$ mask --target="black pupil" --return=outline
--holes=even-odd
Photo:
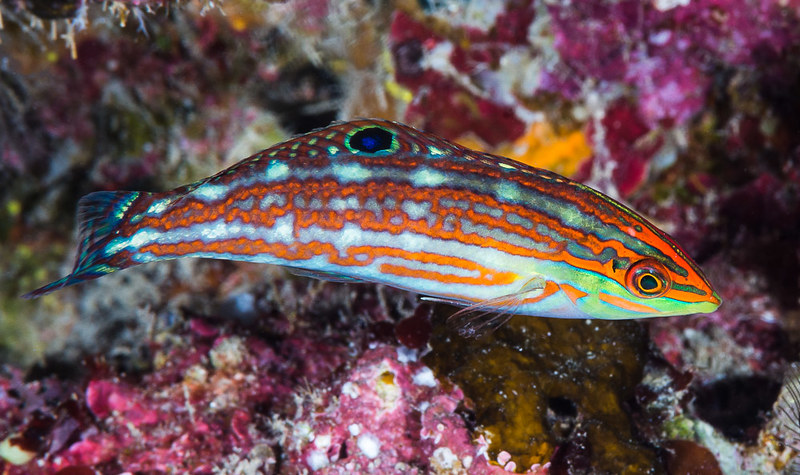
[[[657,289],[659,285],[657,279],[651,274],[645,274],[640,278],[639,283],[643,291],[653,291]]]
[[[385,129],[377,127],[372,127],[361,130],[351,136],[349,143],[351,148],[361,152],[371,153],[391,148],[393,134]]]

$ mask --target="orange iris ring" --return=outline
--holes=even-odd
[[[648,258],[636,262],[629,268],[626,274],[626,286],[630,292],[639,297],[648,299],[660,297],[667,293],[670,289],[672,283],[667,270],[662,264],[655,260]],[[657,286],[651,289],[646,289],[642,281],[651,277],[655,279]]]

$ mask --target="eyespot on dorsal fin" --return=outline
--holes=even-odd
[[[392,144],[395,134],[381,126],[376,125],[374,126],[366,127],[359,130],[347,138],[347,144],[350,149],[364,153],[375,153],[380,151],[389,150],[392,146]]]

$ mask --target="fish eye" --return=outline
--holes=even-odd
[[[391,148],[394,134],[388,130],[380,127],[369,127],[357,131],[349,137],[347,145],[351,150],[366,153],[373,153]]]
[[[671,288],[671,280],[665,267],[660,263],[653,259],[645,259],[635,263],[627,272],[626,277],[626,284],[629,291],[642,298],[655,298],[663,295]]]

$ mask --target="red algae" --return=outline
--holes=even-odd
[[[415,310],[414,314],[399,321],[395,327],[395,334],[399,343],[411,349],[421,349],[426,347],[431,336],[433,328],[431,322],[432,308],[426,305],[421,305]]]
[[[662,447],[667,454],[666,466],[667,472],[671,475],[722,475],[722,472],[716,459],[712,453],[707,449],[693,442],[684,440],[672,440],[664,443]]]
[[[397,78],[401,84],[410,88],[414,94],[414,99],[406,111],[405,120],[433,133],[452,139],[457,138],[467,129],[490,145],[497,145],[505,141],[510,141],[522,135],[525,129],[524,124],[516,115],[512,107],[508,104],[476,95],[474,91],[461,85],[459,80],[445,71],[423,66],[421,62],[425,54],[431,56],[442,55],[453,63],[454,70],[469,74],[498,56],[489,52],[479,52],[481,41],[466,40],[474,47],[466,51],[454,45],[404,13],[397,13],[394,18],[390,38],[397,63],[400,67]]]
[[[644,122],[638,111],[628,102],[618,102],[610,106],[600,124],[606,136],[605,143],[609,157],[613,157],[614,166],[611,175],[612,183],[622,197],[630,197],[647,179],[651,160],[663,143],[663,138],[649,136],[651,130]],[[581,171],[577,174],[576,179],[585,180],[589,178],[594,164],[594,159],[584,163]],[[591,136],[596,132],[595,127],[591,126],[587,135]]]
[[[324,468],[328,473],[421,473],[425,466],[438,473],[490,473],[489,466],[471,441],[462,419],[454,410],[463,396],[458,389],[443,390],[430,369],[417,361],[399,362],[397,348],[381,345],[366,352],[354,365],[348,376],[327,390],[310,392],[294,418],[273,421],[273,425],[285,438],[297,441],[288,447],[285,455],[292,465],[316,470]]]

